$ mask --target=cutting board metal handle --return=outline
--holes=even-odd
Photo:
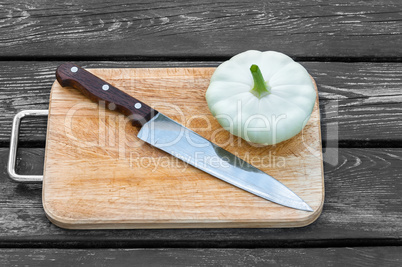
[[[69,86],[79,90],[83,94],[95,102],[104,101],[109,108],[122,113],[129,117],[135,125],[141,126],[147,122],[158,113],[158,112],[142,102],[120,90],[109,83],[105,81],[86,70],[72,63],[64,63],[57,68],[56,73],[57,81],[64,87]]]
[[[7,170],[10,178],[14,181],[20,183],[41,183],[43,180],[43,175],[37,175],[17,174],[15,168],[17,156],[17,150],[19,134],[19,130],[22,119],[26,117],[37,116],[48,116],[48,110],[23,110],[16,114],[13,120],[10,141],[9,159],[8,160]]]

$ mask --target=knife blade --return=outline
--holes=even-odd
[[[197,168],[215,177],[255,195],[283,206],[306,211],[314,211],[310,206],[286,186],[271,176],[239,158],[189,129],[171,119],[142,102],[113,86],[95,75],[72,63],[64,63],[57,68],[56,77],[61,86],[69,86],[76,89],[93,101],[103,101],[108,105],[113,103],[116,110],[129,117],[134,125],[141,128],[137,137],[151,145],[168,153]]]

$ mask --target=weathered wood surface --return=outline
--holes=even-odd
[[[366,146],[400,146],[402,121],[401,91],[402,85],[402,63],[351,63],[329,62],[301,62],[316,80],[319,92],[323,142],[328,141],[326,145],[333,146],[334,141],[338,140],[341,146],[353,146],[357,147]],[[2,126],[0,130],[0,143],[7,147],[9,141],[12,117],[18,112],[25,109],[48,109],[50,89],[55,79],[55,68],[63,62],[36,62],[6,61],[0,65],[0,100],[2,104],[0,108],[0,122]],[[76,62],[84,67],[93,68],[156,67],[199,67],[216,66],[221,62],[168,62],[110,62]],[[26,123],[22,122],[21,133],[22,145],[31,146],[33,142],[38,146],[44,146],[46,127],[46,119],[31,119]]]
[[[340,0],[264,1],[192,1],[184,3],[174,1],[128,2],[94,1],[61,3],[45,0],[33,1],[10,1],[0,3],[0,126],[0,247],[40,247],[71,248],[67,250],[41,249],[33,251],[11,249],[0,251],[0,265],[21,265],[32,262],[45,265],[92,263],[100,265],[110,259],[116,263],[129,264],[140,258],[145,265],[160,262],[173,265],[214,265],[266,265],[270,263],[288,265],[338,265],[393,266],[401,265],[400,247],[322,248],[304,248],[311,247],[402,245],[401,175],[402,83],[402,52],[401,1],[394,0],[345,2]],[[323,140],[327,147],[340,145],[338,165],[325,164],[326,199],[323,214],[312,226],[298,229],[223,229],[70,231],[57,228],[46,219],[41,202],[42,186],[15,184],[9,180],[6,171],[11,120],[15,113],[24,109],[47,109],[50,90],[56,66],[65,61],[74,61],[84,67],[172,67],[215,66],[237,53],[248,49],[277,50],[286,53],[302,62],[317,81],[320,93]],[[18,171],[24,173],[42,173],[46,121],[34,119],[22,125],[22,141]],[[296,249],[137,250],[70,250],[82,247],[122,248],[127,247],[305,247]],[[324,156],[327,161],[336,156],[327,152]]]
[[[31,58],[68,56],[101,58],[112,57],[116,59],[167,58],[177,57],[190,58],[225,58],[248,49],[271,50],[281,51],[295,57],[332,58],[360,58],[364,57],[368,60],[391,57],[396,60],[401,57],[402,29],[400,22],[402,2],[393,0],[348,1],[334,0],[329,1],[311,0],[296,1],[287,0],[263,1],[189,1],[185,2],[167,1],[104,1],[96,0],[68,3],[43,0],[39,1],[9,1],[1,4],[0,19],[0,57],[6,58],[17,57]]]
[[[250,266],[358,266],[376,267],[400,266],[402,262],[402,247],[361,247],[359,248],[325,248],[303,249],[285,249],[281,248],[269,249],[153,249],[92,249],[88,250],[78,249],[0,249],[0,266],[28,266],[32,265],[45,267],[66,266],[147,266]]]
[[[74,231],[61,229],[50,223],[45,216],[41,202],[42,185],[26,185],[13,183],[8,179],[5,168],[8,149],[0,148],[0,193],[0,207],[0,223],[2,230],[0,234],[0,246],[31,247],[294,247],[388,245],[402,245],[402,214],[400,193],[402,189],[402,181],[399,176],[402,171],[402,149],[371,149],[343,148],[339,150],[339,163],[335,166],[325,165],[325,178],[326,196],[323,213],[316,222],[304,228],[284,229],[187,229],[165,230],[90,230]],[[36,148],[23,148],[20,153],[17,171],[23,173],[40,173],[43,167],[43,157],[44,149]]]

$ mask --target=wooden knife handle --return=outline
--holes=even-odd
[[[135,125],[141,126],[147,122],[158,113],[158,112],[147,105],[122,91],[82,68],[72,63],[64,63],[57,68],[56,73],[57,81],[64,87],[69,86],[79,90],[83,94],[94,102],[105,101],[106,105],[115,104],[115,109],[129,117]]]

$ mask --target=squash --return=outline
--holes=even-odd
[[[290,139],[299,133],[306,124],[312,112],[316,98],[316,91],[310,76],[304,67],[283,53],[271,51],[262,52],[254,50],[249,50],[235,56],[219,65],[212,76],[206,94],[206,101],[211,112],[223,128],[227,130],[232,134],[240,137],[249,142],[258,144],[271,145]]]

